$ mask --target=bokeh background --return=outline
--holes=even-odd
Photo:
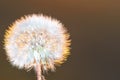
[[[36,13],[36,14],[41,13],[51,16],[58,19],[67,27],[69,32],[71,35],[72,42],[71,49],[71,54],[68,59],[61,67],[57,67],[55,72],[49,72],[45,75],[47,80],[120,80],[120,0],[0,0],[0,80],[36,80],[36,76],[34,72],[34,70],[27,72],[24,70],[19,70],[15,67],[12,66],[6,59],[5,51],[3,48],[3,41],[5,29],[7,29],[9,25],[17,19],[24,15]]]

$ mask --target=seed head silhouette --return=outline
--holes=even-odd
[[[37,74],[37,80],[44,80],[44,78],[42,74],[42,72],[50,70],[54,71],[55,69],[55,65],[58,65],[64,62],[69,54],[70,52],[70,44],[69,35],[66,30],[62,23],[59,21],[50,17],[42,15],[43,14],[31,14],[33,15],[28,15],[21,18],[17,20],[11,25],[9,27],[6,31],[4,40],[6,53],[7,53],[8,59],[11,63],[12,65],[17,67],[20,69],[25,68],[23,69],[29,70],[33,68],[34,68]]]

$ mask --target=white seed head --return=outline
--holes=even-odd
[[[33,14],[34,15],[29,15],[21,18],[21,19],[16,20],[10,27],[9,25],[9,29],[6,31],[5,36],[4,43],[5,41],[5,50],[6,50],[9,61],[15,66],[19,67],[17,68],[22,68],[29,69],[37,65],[38,64],[40,64],[44,71],[49,69],[54,70],[55,67],[53,66],[56,64],[60,64],[64,61],[69,54],[69,46],[70,44],[69,35],[63,25],[57,20],[50,17],[45,16],[41,15],[37,15]]]

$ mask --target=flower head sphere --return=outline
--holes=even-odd
[[[29,69],[35,67],[37,66],[35,65],[40,65],[42,69],[43,70],[47,71],[49,69],[54,70],[55,63],[56,64],[61,64],[66,58],[69,54],[69,46],[70,44],[69,35],[61,22],[57,20],[47,16],[32,14],[34,15],[31,15],[25,16],[20,19],[16,20],[9,28],[6,32],[5,35],[5,40],[4,38],[5,46],[5,50],[6,50],[9,61],[13,64],[12,65],[19,67],[17,68],[22,68]]]

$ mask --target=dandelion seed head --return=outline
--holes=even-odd
[[[69,54],[69,50],[70,50],[69,46],[70,44],[69,35],[66,30],[62,23],[59,21],[50,17],[42,15],[38,15],[32,14],[34,15],[29,15],[21,18],[21,19],[16,20],[12,25],[10,25],[8,30],[6,31],[5,36],[4,43],[5,41],[5,50],[6,50],[9,61],[13,64],[12,65],[16,66],[19,68],[23,68],[28,69],[32,68],[38,64],[39,64],[42,66],[43,70],[47,70],[49,69],[54,70],[55,66],[55,64],[60,64],[65,61],[67,57]]]

